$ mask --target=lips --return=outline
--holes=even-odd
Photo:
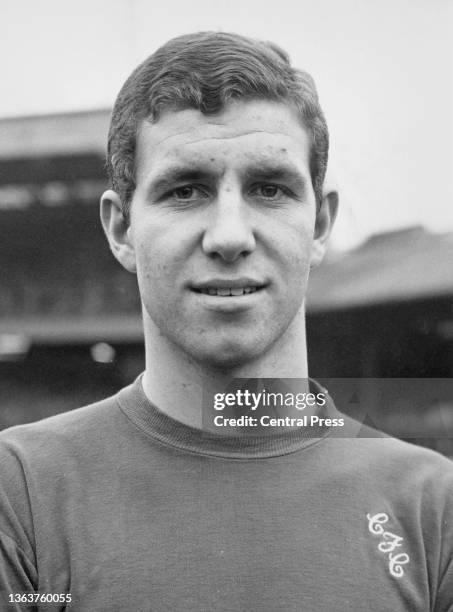
[[[211,296],[228,297],[237,297],[251,294],[256,292],[265,287],[265,283],[249,278],[241,278],[239,279],[210,279],[196,284],[190,287],[195,292]]]
[[[199,292],[208,295],[225,297],[234,296],[240,296],[252,293],[257,291],[259,287],[244,287],[216,288],[210,287],[212,288],[202,289]]]

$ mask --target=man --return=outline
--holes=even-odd
[[[143,305],[146,369],[142,377],[114,397],[88,407],[1,434],[0,582],[4,595],[18,610],[29,604],[17,602],[16,593],[64,594],[63,603],[41,603],[42,609],[187,611],[404,610],[453,610],[453,471],[451,463],[437,454],[382,436],[338,415],[332,403],[314,381],[308,383],[304,306],[309,270],[321,261],[336,213],[337,194],[323,190],[328,148],[328,132],[312,78],[291,67],[287,55],[275,46],[230,34],[202,33],[173,39],[137,68],[122,88],[112,115],[107,162],[112,186],[101,198],[101,219],[113,253],[126,269],[136,274]],[[317,398],[298,413],[310,416],[308,425],[293,417],[271,420],[271,413],[239,427],[234,418],[220,416],[233,395],[247,417],[281,388]],[[272,378],[268,395],[255,387]],[[245,378],[255,389],[241,387]]]

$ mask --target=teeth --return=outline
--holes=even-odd
[[[246,287],[242,288],[212,288],[202,289],[200,292],[209,295],[215,295],[224,297],[229,296],[239,296],[252,293],[256,291],[258,287]]]
[[[222,296],[229,296],[231,290],[228,288],[220,288],[218,289],[217,290],[217,295]]]

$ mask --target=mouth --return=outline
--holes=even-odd
[[[209,296],[225,298],[240,297],[256,293],[264,289],[267,285],[264,283],[251,278],[243,277],[242,278],[230,279],[213,278],[191,286],[192,290],[197,293]]]
[[[202,288],[198,289],[194,288],[195,292],[211,296],[230,297],[234,296],[234,297],[246,295],[260,291],[264,286],[261,287],[257,286],[248,286],[246,287],[216,287]]]

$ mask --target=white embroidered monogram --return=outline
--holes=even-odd
[[[370,533],[377,536],[381,536],[381,540],[377,547],[379,551],[388,555],[388,566],[390,574],[396,578],[400,578],[404,576],[404,571],[403,566],[409,563],[410,559],[407,553],[403,552],[395,554],[392,552],[403,545],[404,539],[400,536],[388,531],[385,531],[382,525],[389,521],[389,516],[385,513],[378,513],[374,515],[367,514],[368,524],[368,529]]]

